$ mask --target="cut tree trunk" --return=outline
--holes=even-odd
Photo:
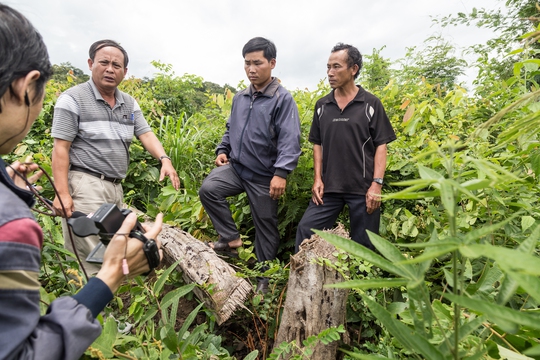
[[[310,239],[303,242],[298,253],[291,257],[291,266],[285,303],[280,325],[274,346],[276,348],[283,342],[295,341],[298,347],[302,349],[304,340],[310,336],[317,335],[322,331],[331,327],[336,327],[345,322],[348,289],[323,288],[328,284],[340,283],[344,280],[341,274],[333,269],[316,264],[312,260],[323,258],[333,263],[336,259],[333,254],[337,249],[317,235],[313,235]],[[319,342],[314,349],[311,360],[320,360],[336,359],[337,343],[333,342],[326,345]],[[340,224],[335,230],[327,231],[344,237],[349,236]],[[298,354],[298,350],[288,355]]]
[[[238,307],[242,307],[248,295],[253,291],[252,286],[246,279],[236,276],[236,273],[230,265],[222,259],[209,247],[186,232],[168,225],[163,225],[163,229],[157,238],[161,241],[164,254],[164,265],[171,265],[181,258],[178,266],[186,283],[195,283],[200,286],[194,287],[194,293],[200,300],[205,302],[207,307],[215,312],[217,325],[220,325],[228,319]]]

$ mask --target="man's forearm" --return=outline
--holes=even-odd
[[[384,178],[387,156],[387,146],[388,145],[384,144],[377,147],[376,150],[374,158],[374,165],[373,178]]]
[[[55,145],[52,152],[52,170],[55,186],[59,194],[69,194],[68,181],[68,174],[70,162],[69,161],[69,148],[67,149],[63,146],[58,144],[56,139],[55,141]]]
[[[167,154],[166,153],[161,143],[152,131],[143,134],[139,136],[139,140],[140,140],[144,147],[154,158],[158,159],[162,156]]]
[[[322,161],[323,163],[322,154],[322,146],[320,145],[314,145],[313,148],[314,171],[314,179],[321,179],[322,181]]]

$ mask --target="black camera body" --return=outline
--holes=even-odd
[[[99,230],[98,234],[102,243],[107,246],[111,239],[121,226],[125,218],[131,211],[128,209],[119,209],[115,204],[105,203],[89,218],[94,221],[95,225]],[[144,233],[144,231],[141,224],[138,221],[132,231],[137,230]]]
[[[104,250],[121,226],[126,216],[132,212],[128,209],[119,209],[115,204],[105,203],[97,210],[92,214],[88,215],[76,211],[71,218],[66,221],[76,235],[80,237],[85,237],[91,235],[98,235],[100,239],[101,243],[96,246],[89,255],[86,260],[89,262],[102,263]],[[140,240],[143,244],[143,249],[149,264],[151,270],[158,266],[160,262],[159,250],[155,240],[146,238],[142,225],[137,221],[134,227],[127,236]]]

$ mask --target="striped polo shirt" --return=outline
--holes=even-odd
[[[71,165],[82,167],[109,177],[118,178],[125,178],[129,163],[129,148],[134,136],[139,136],[151,130],[136,100],[129,95],[117,89],[115,93],[116,104],[113,108],[104,100],[91,79],[87,82],[76,86],[67,90],[59,97],[55,106],[52,129],[52,137],[72,142],[69,156]]]

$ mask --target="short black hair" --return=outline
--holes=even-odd
[[[347,62],[348,67],[351,67],[357,64],[359,68],[357,72],[354,77],[355,79],[358,77],[363,65],[362,55],[359,50],[355,47],[351,45],[342,43],[337,43],[331,51],[331,53],[338,52],[336,51],[346,50],[348,55]]]
[[[105,47],[114,47],[120,50],[122,53],[124,57],[124,68],[127,68],[129,61],[128,55],[125,49],[117,42],[113,40],[105,39],[106,40],[101,40],[94,42],[91,46],[89,50],[89,58],[93,61],[94,61],[96,53],[100,50]]]
[[[263,51],[263,56],[269,61],[277,58],[277,50],[275,44],[271,41],[262,37],[255,37],[248,41],[244,46],[242,50],[242,55],[245,59],[245,54],[259,51]]]
[[[0,3],[0,99],[8,91],[12,92],[11,84],[16,80],[25,76],[32,71],[36,70],[40,72],[40,76],[36,82],[36,90],[34,100],[42,96],[45,89],[45,85],[52,74],[52,66],[50,62],[48,52],[42,37],[29,21],[22,14],[8,6]]]

